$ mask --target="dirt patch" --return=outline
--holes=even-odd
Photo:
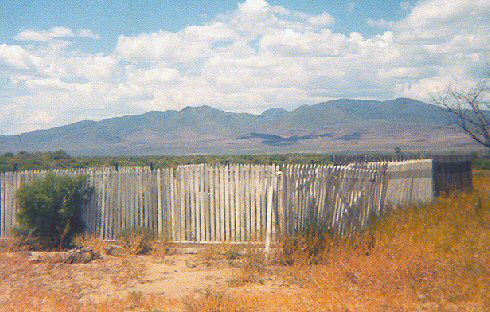
[[[203,253],[191,254],[175,254],[162,257],[156,257],[151,255],[137,256],[116,256],[106,255],[100,259],[95,259],[87,263],[69,263],[53,261],[60,256],[54,253],[35,253],[34,258],[30,252],[0,252],[0,258],[5,260],[0,265],[0,303],[6,303],[15,299],[16,295],[28,289],[38,293],[48,293],[54,291],[59,291],[69,294],[72,299],[79,303],[86,304],[96,304],[116,298],[123,298],[128,296],[153,295],[163,296],[169,299],[180,299],[207,291],[226,292],[235,290],[258,291],[274,291],[285,289],[284,283],[268,278],[255,283],[236,285],[234,281],[241,270],[240,260],[234,255],[230,258],[218,256],[211,256],[211,252],[207,251]]]

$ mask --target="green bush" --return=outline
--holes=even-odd
[[[83,206],[87,203],[90,197],[90,191],[85,176],[57,176],[53,174],[49,174],[44,177],[36,180],[30,183],[23,184],[16,194],[21,209],[17,215],[17,219],[19,224],[19,233],[36,237],[44,248],[50,248],[57,247],[62,248],[68,246],[75,235],[83,230],[82,211]]]

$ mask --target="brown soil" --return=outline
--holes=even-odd
[[[34,253],[34,258],[30,252],[0,252],[0,285],[0,311],[3,303],[12,302],[15,297],[27,288],[37,293],[60,291],[68,293],[77,302],[87,304],[95,304],[117,298],[124,298],[131,294],[164,296],[169,299],[179,299],[210,290],[221,292],[232,292],[239,289],[248,293],[279,292],[291,292],[291,288],[279,280],[268,278],[260,280],[255,283],[237,284],[235,280],[240,271],[240,259],[229,260],[223,259],[214,260],[204,259],[198,254],[177,254],[160,257],[150,255],[144,256],[105,256],[101,259],[95,260],[85,264],[72,264],[60,263],[56,261],[56,253]]]

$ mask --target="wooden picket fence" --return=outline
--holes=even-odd
[[[277,187],[276,178],[278,168],[274,166],[250,165],[213,166],[203,165],[188,165],[175,168],[168,168],[157,171],[158,188],[160,193],[158,205],[159,235],[171,241],[186,242],[201,242],[224,241],[233,242],[264,241],[267,233],[271,233],[272,224],[276,222],[271,211],[274,201],[274,193]]]
[[[282,221],[277,223],[280,234],[293,235],[299,232],[311,232],[312,230],[325,231],[342,236],[360,229],[366,226],[373,216],[377,216],[383,212],[385,194],[387,187],[386,173],[387,163],[372,163],[367,165],[353,164],[346,166],[335,166],[289,165],[284,169],[279,190],[283,201],[279,200],[279,211],[282,215]]]
[[[386,184],[385,173],[387,164],[374,163],[367,165],[332,166],[322,165],[286,165],[281,168],[276,165],[190,165],[153,170],[147,167],[99,168],[56,170],[50,172],[59,175],[86,175],[93,191],[90,201],[82,212],[88,233],[95,233],[108,240],[116,239],[121,230],[134,228],[147,229],[157,234],[162,239],[177,242],[270,242],[282,235],[291,235],[314,228],[342,235],[365,226],[373,215],[381,213],[383,209],[383,201]],[[15,196],[16,190],[22,185],[48,173],[44,171],[30,170],[0,174],[0,237],[11,233],[16,223],[15,215],[19,208]]]

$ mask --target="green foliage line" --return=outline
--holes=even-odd
[[[238,163],[243,164],[283,164],[290,163],[309,164],[313,163],[318,164],[328,164],[332,162],[332,155],[328,154],[311,154],[307,153],[281,154],[241,155],[197,155],[177,156],[161,155],[139,156],[107,156],[77,157],[71,156],[63,150],[51,152],[38,152],[32,153],[24,152],[20,152],[16,154],[8,153],[0,156],[0,172],[5,171],[23,170],[36,169],[40,170],[47,169],[53,169],[76,168],[110,166],[146,166],[150,165],[156,168],[160,168],[188,164],[197,164],[201,163],[218,164]],[[486,158],[478,154],[473,154],[473,167],[478,170],[490,170],[490,158]]]

